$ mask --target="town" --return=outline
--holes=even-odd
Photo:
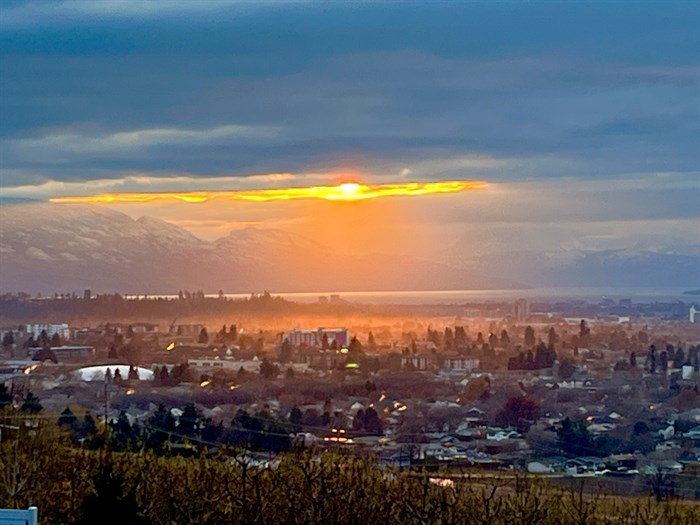
[[[2,440],[12,439],[18,429],[8,410],[26,422],[36,418],[56,423],[78,448],[98,449],[106,445],[121,451],[149,449],[165,455],[188,455],[231,448],[242,451],[251,465],[268,467],[289,451],[305,450],[317,456],[329,451],[374,458],[378,464],[405,469],[428,469],[454,475],[465,472],[521,472],[546,478],[555,485],[577,478],[596,478],[610,493],[700,499],[700,324],[695,323],[696,303],[634,303],[628,300],[533,302],[524,299],[467,305],[364,306],[326,295],[311,304],[297,304],[266,293],[241,300],[186,292],[170,299],[140,297],[96,296],[87,291],[83,296],[31,297],[27,295],[3,295],[2,352],[0,356],[0,400],[5,409]],[[144,312],[141,319],[123,313]]]

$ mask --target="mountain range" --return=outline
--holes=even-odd
[[[248,228],[233,230],[227,235],[213,241],[202,240],[180,226],[152,217],[133,218],[120,212],[99,206],[38,203],[19,203],[0,205],[0,291],[24,291],[32,293],[77,292],[87,288],[100,292],[143,293],[173,293],[181,289],[250,293],[265,290],[281,292],[310,291],[363,291],[527,288],[532,287],[691,288],[700,285],[700,254],[621,250],[542,252],[519,252],[470,256],[466,250],[462,257],[452,257],[449,264],[388,253],[341,253],[307,237],[273,229]]]
[[[120,212],[98,206],[33,203],[0,206],[0,289],[4,291],[48,292],[79,291],[86,288],[101,292],[142,293],[172,293],[182,289],[201,289],[212,294],[221,289],[228,293],[270,291],[407,290],[513,288],[517,283],[438,263],[387,254],[371,254],[355,255],[337,252],[309,238],[273,229],[246,228],[232,231],[224,237],[211,241],[199,239],[185,229],[157,218],[143,217],[135,220]]]

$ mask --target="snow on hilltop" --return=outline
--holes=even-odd
[[[246,292],[264,289],[295,291],[322,289],[399,289],[484,288],[510,284],[474,276],[474,272],[468,272],[433,263],[388,256],[347,256],[339,254],[310,239],[278,230],[249,228],[236,230],[212,242],[202,240],[180,226],[150,217],[142,217],[136,220],[120,212],[98,206],[39,203],[0,206],[0,290],[37,292],[70,291],[88,288],[98,291],[117,291],[125,293],[163,293],[184,288]],[[401,272],[396,272],[396,263],[401,259]]]

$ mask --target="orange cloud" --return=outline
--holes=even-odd
[[[191,203],[202,203],[214,199],[240,200],[262,202],[280,200],[315,199],[334,201],[356,201],[395,196],[416,196],[432,194],[451,193],[484,188],[488,185],[481,181],[439,181],[437,182],[417,182],[369,185],[352,182],[347,182],[333,186],[296,187],[248,190],[215,191],[132,193],[110,193],[82,196],[66,196],[50,198],[50,202],[63,203],[109,204],[116,203],[149,203],[163,201],[181,201]]]

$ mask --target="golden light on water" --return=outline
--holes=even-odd
[[[332,201],[357,201],[395,196],[417,196],[433,194],[452,193],[484,188],[488,185],[482,181],[439,181],[437,182],[416,182],[385,184],[362,184],[355,182],[346,182],[332,186],[320,186],[221,191],[115,193],[111,193],[81,196],[64,196],[51,198],[49,202],[60,203],[103,204],[120,203],[150,203],[164,201],[180,201],[190,203],[202,203],[215,199],[239,200],[260,202],[282,200],[317,199]]]

